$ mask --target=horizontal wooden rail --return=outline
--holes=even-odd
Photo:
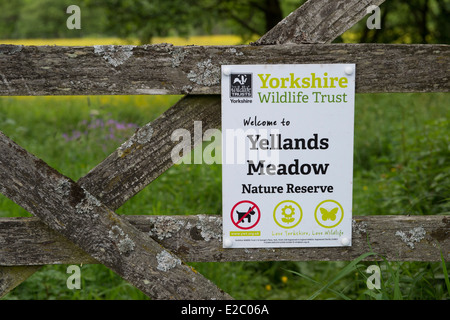
[[[383,257],[391,261],[441,261],[441,251],[445,259],[449,259],[450,249],[450,216],[404,216],[400,215],[358,216],[353,217],[353,242],[351,247],[324,248],[222,249],[222,228],[221,217],[216,215],[163,216],[140,215],[138,216],[122,216],[138,229],[149,234],[152,238],[185,261],[192,262],[259,261],[349,261],[364,253],[374,251],[380,256],[369,256],[369,260],[379,260]],[[98,262],[64,237],[53,231],[37,218],[0,218],[0,266],[17,266],[51,264],[86,264]]]
[[[440,44],[430,45],[358,44],[295,44],[255,46],[185,46],[179,47],[167,44],[137,46],[105,46],[77,47],[0,45],[0,95],[6,96],[29,95],[127,95],[150,94],[220,94],[220,66],[226,64],[297,64],[356,63],[356,92],[448,92],[450,88],[449,74],[450,64],[450,46]]]

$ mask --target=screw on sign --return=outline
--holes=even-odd
[[[257,225],[261,217],[260,209],[254,202],[247,200],[243,200],[234,205],[231,211],[231,220],[235,226],[241,229],[251,229]]]

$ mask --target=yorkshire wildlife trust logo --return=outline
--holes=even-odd
[[[230,76],[230,82],[231,80],[230,89],[230,97],[233,98],[252,98],[252,73],[239,73],[233,74],[233,72]]]

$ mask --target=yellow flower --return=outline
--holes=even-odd
[[[269,284],[268,283],[265,287],[266,290],[269,291],[272,289],[271,285]]]
[[[281,279],[281,280],[283,283],[287,283],[288,279],[286,276],[282,276]]]

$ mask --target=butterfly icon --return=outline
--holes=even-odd
[[[325,221],[329,219],[332,221],[333,221],[336,219],[336,215],[338,211],[338,207],[334,208],[329,211],[324,208],[321,207],[320,210],[322,214],[322,220]]]

